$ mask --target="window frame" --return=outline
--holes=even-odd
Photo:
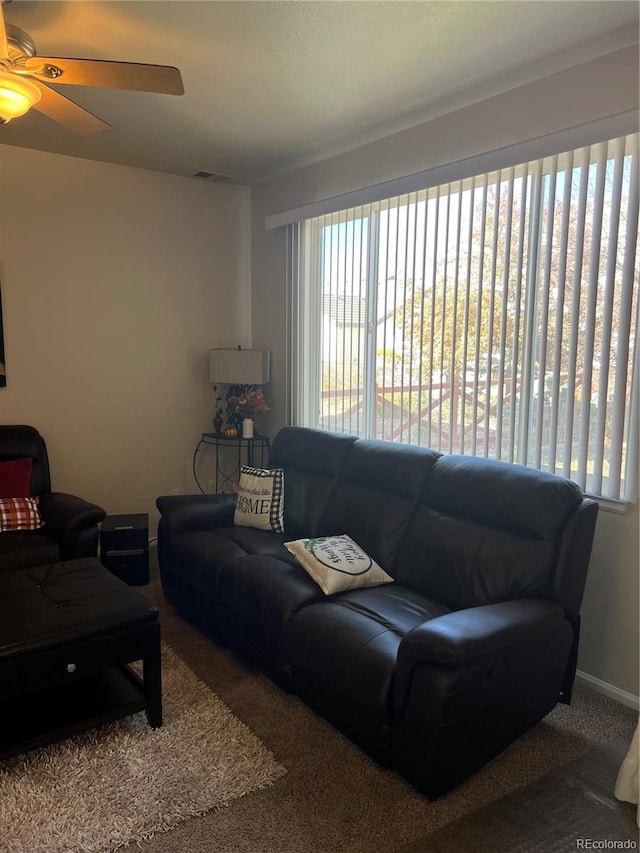
[[[321,286],[313,287],[316,299],[309,299],[303,288],[296,287],[301,275],[315,277],[317,286],[320,274],[318,233],[310,235],[307,220],[295,224],[291,231],[291,246],[297,246],[297,257],[291,256],[290,277],[291,291],[294,295],[291,301],[292,354],[295,367],[292,371],[291,423],[319,425],[319,374],[321,337],[319,333],[321,313],[320,299]],[[634,457],[632,445],[638,434],[638,375],[639,347],[636,334],[632,390],[629,406],[632,425],[628,432],[628,466],[637,468],[637,451]],[[623,511],[627,503],[637,501],[637,486],[622,499],[593,495],[601,504],[615,511]],[[378,277],[372,274],[373,262],[369,267],[367,290],[368,298],[367,339],[372,341],[371,326],[375,319],[371,314],[374,302],[369,292]],[[379,199],[368,205],[371,215],[370,219],[392,201],[399,207],[399,196],[392,199]],[[363,205],[337,211],[345,223],[357,219]],[[414,192],[414,196],[431,197],[439,192],[439,186],[432,184]],[[298,328],[302,315],[307,319],[305,325],[311,338],[304,340],[298,331],[297,341],[293,329]],[[364,387],[370,391],[372,357],[370,351],[365,361],[369,368],[368,381]],[[463,187],[474,179],[473,175],[455,181]],[[369,229],[369,239],[373,247],[378,229]],[[528,463],[521,447],[516,461]],[[538,235],[533,238],[537,244],[542,239],[541,226],[538,222]],[[536,296],[534,287],[529,286],[528,292],[530,300]],[[370,427],[372,422],[371,411],[366,411],[365,418]],[[541,191],[542,174],[538,174],[537,192]],[[516,172],[531,164],[517,164],[514,168]],[[528,432],[527,421],[522,418],[522,431]],[[534,322],[530,308],[526,315],[529,322]],[[520,436],[520,444],[526,443],[527,434]],[[553,160],[558,155],[546,155],[545,161]],[[539,269],[534,274],[539,283]],[[313,360],[308,358],[310,352],[315,354]],[[637,278],[631,285],[637,288]],[[370,428],[363,433],[371,435]],[[531,375],[527,369],[523,376]],[[536,259],[540,263],[539,250]],[[524,351],[530,353],[528,346]]]

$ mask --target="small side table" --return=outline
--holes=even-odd
[[[193,475],[198,488],[205,493],[198,477],[196,462],[200,451],[205,445],[213,448],[215,460],[215,493],[232,492],[237,484],[241,465],[255,466],[264,468],[268,462],[270,447],[270,442],[267,436],[256,434],[251,438],[235,437],[228,437],[211,433],[203,433],[199,442],[195,449],[192,463]],[[226,448],[230,450],[230,462],[229,467],[225,468],[222,460],[221,448]]]
[[[148,528],[149,524],[148,513],[122,515],[107,515],[102,524],[100,535],[100,557],[102,564],[114,574],[131,586],[149,584]]]

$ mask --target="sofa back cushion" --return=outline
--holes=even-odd
[[[347,450],[356,441],[356,437],[299,427],[285,427],[278,432],[271,446],[270,466],[284,469],[284,526],[287,537],[293,539],[318,535],[319,522],[329,503],[342,469]]]
[[[426,481],[418,509],[401,544],[394,569],[397,580],[410,588],[441,601],[453,610],[522,597],[552,597],[554,567],[562,532],[569,518],[582,503],[582,494],[578,486],[559,477],[522,466],[481,458],[447,455],[437,460],[431,477]]]
[[[359,440],[348,449],[340,479],[320,522],[318,535],[347,534],[385,570],[391,575],[399,542],[418,505],[418,501],[439,454],[428,449],[380,440]]]

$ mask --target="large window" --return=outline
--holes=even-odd
[[[632,446],[637,443],[638,209],[638,136],[634,135],[472,178],[306,220],[300,228],[295,337],[298,366],[295,391],[297,422],[325,429],[428,446],[445,452],[488,456],[542,468],[572,478],[590,493],[616,499],[632,497]]]

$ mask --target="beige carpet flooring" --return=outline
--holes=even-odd
[[[607,745],[590,750],[585,756],[555,770],[538,780],[466,816],[403,848],[398,853],[486,853],[490,851],[509,851],[513,853],[565,853],[581,849],[580,843],[588,841],[619,843],[635,850],[638,845],[638,827],[636,821],[636,808],[630,804],[617,801],[613,794],[618,770],[628,747],[628,740],[624,736]]]
[[[188,820],[170,832],[140,844],[143,853],[393,853],[541,778],[617,738],[630,740],[638,717],[634,712],[584,687],[576,687],[572,706],[560,705],[530,732],[456,790],[434,802],[426,800],[396,774],[382,769],[294,696],[285,693],[260,674],[244,665],[228,650],[216,647],[196,630],[185,624],[163,600],[155,567],[150,585],[139,589],[160,606],[163,637],[191,668],[265,744],[288,772],[275,785],[234,801],[226,809]]]
[[[227,805],[232,800],[275,782],[286,772],[253,733],[203,684],[166,644],[162,651],[163,683],[163,727],[153,731],[142,712],[39,749],[0,762],[0,853],[96,853],[113,849],[135,839],[139,841],[204,812]]]

